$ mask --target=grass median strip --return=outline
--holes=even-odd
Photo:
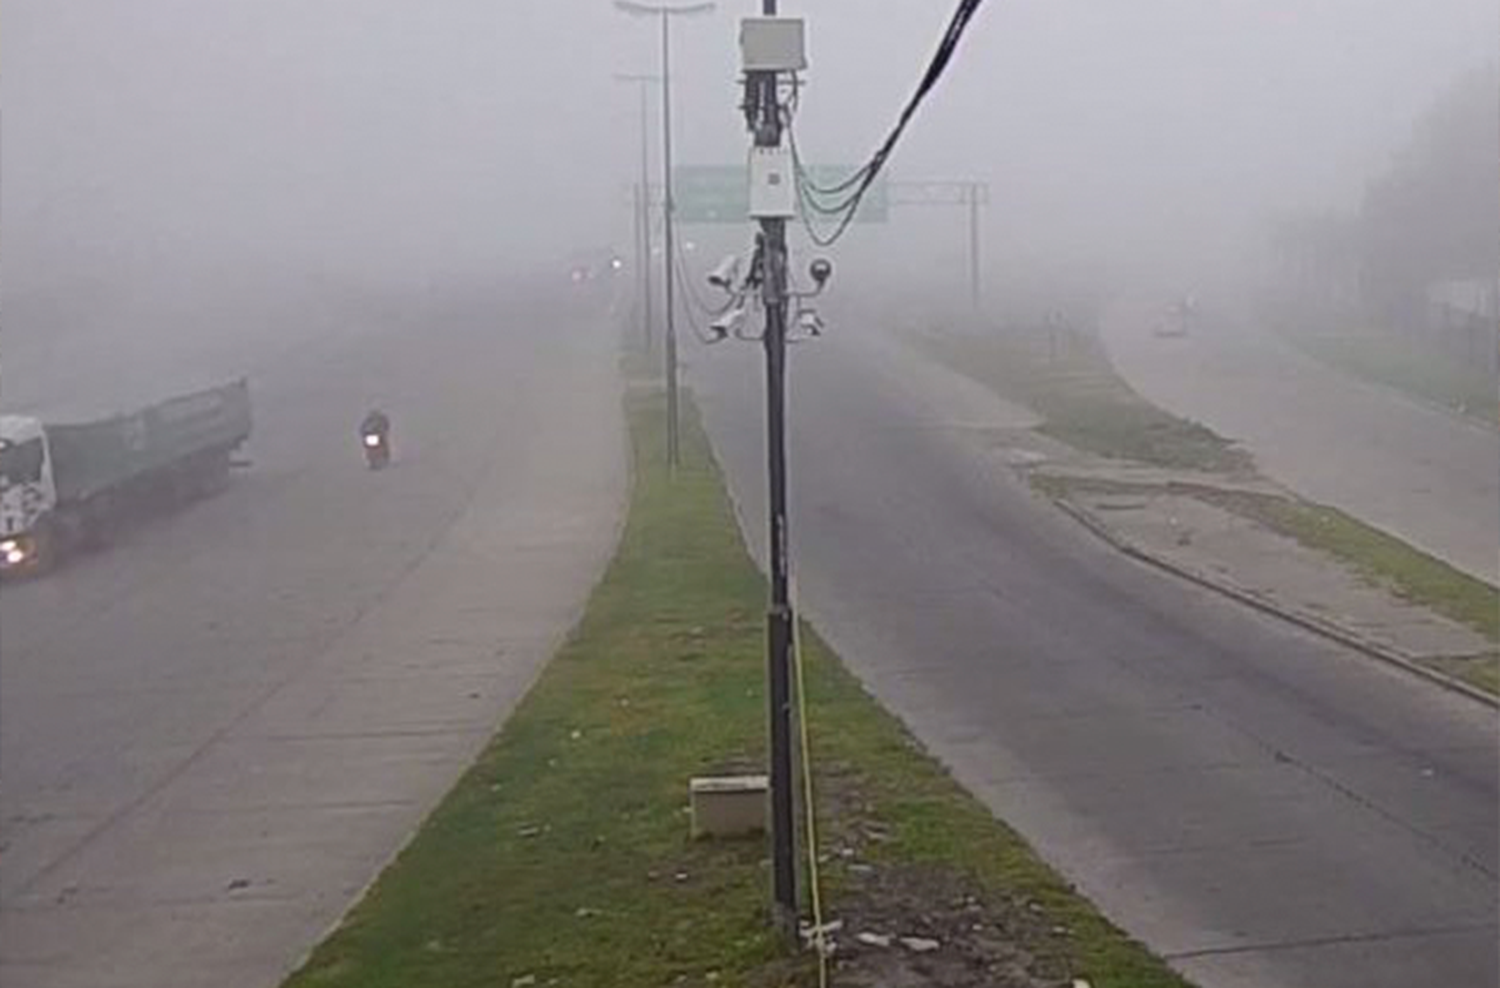
[[[1500,644],[1500,590],[1334,508],[1294,499],[1239,493],[1224,492],[1203,496],[1245,517],[1258,521],[1310,548],[1321,550],[1348,563],[1372,583],[1388,587],[1398,596],[1472,628],[1493,643]],[[1500,654],[1432,660],[1431,665],[1492,693],[1500,693]]]
[[[1401,390],[1420,399],[1437,404],[1491,427],[1496,425],[1497,386],[1484,349],[1486,334],[1476,334],[1474,350],[1465,356],[1436,350],[1430,341],[1379,331],[1353,332],[1342,334],[1314,333],[1287,328],[1282,335],[1291,343],[1325,363],[1362,378]]]
[[[1168,468],[1252,474],[1254,465],[1247,454],[1202,425],[1171,416],[1140,397],[1116,374],[1096,340],[1064,331],[1051,338],[1035,331],[1010,330],[986,335],[939,333],[918,337],[919,346],[935,359],[1005,396],[1029,405],[1045,419],[1039,430],[1077,449],[1107,457]],[[1184,487],[1180,491],[1210,501],[1349,565],[1374,584],[1388,587],[1394,594],[1472,628],[1493,642],[1500,642],[1500,598],[1495,587],[1470,576],[1338,510],[1295,498]],[[1433,659],[1429,664],[1491,693],[1500,693],[1500,654]],[[1032,483],[1049,496],[1064,497],[1075,486],[1109,487],[1111,482],[1035,475]]]
[[[1234,492],[1218,492],[1208,497],[1241,515],[1259,521],[1309,547],[1323,550],[1350,563],[1370,580],[1390,586],[1400,596],[1469,626],[1492,641],[1500,642],[1500,598],[1495,587],[1459,571],[1437,559],[1334,508],[1294,499]]]
[[[1144,400],[1115,371],[1097,340],[1075,331],[993,330],[984,334],[941,332],[918,337],[919,346],[936,360],[1007,397],[1027,405],[1043,417],[1042,432],[1076,448],[1110,458],[1126,459],[1161,467],[1213,471],[1247,471],[1252,467],[1249,455],[1203,425],[1173,415]]]
[[[685,796],[690,775],[755,770],[764,764],[763,584],[743,548],[702,432],[690,415],[684,427],[685,465],[669,480],[662,459],[660,396],[632,391],[628,408],[635,451],[635,490],[621,546],[579,626],[492,743],[356,907],[288,983],[290,988],[516,986],[815,985],[810,954],[789,949],[769,929],[765,840],[690,841]],[[1163,963],[1115,929],[958,786],[810,633],[804,635],[829,920],[840,920],[834,984],[1067,985],[1077,975],[1097,986],[1182,986]]]
[[[1265,528],[1349,565],[1366,583],[1385,588],[1394,595],[1472,629],[1495,646],[1500,646],[1500,590],[1336,509],[1293,497],[1180,483],[1145,484],[1037,473],[1030,476],[1034,487],[1055,500],[1068,500],[1086,492],[1132,495],[1175,494],[1195,498],[1255,522]],[[1416,660],[1493,694],[1500,694],[1500,654],[1500,650],[1473,655],[1424,658]]]

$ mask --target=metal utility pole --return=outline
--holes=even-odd
[[[767,616],[769,733],[773,902],[778,924],[795,931],[797,906],[791,680],[794,615],[789,590],[786,430],[785,418],[788,296],[789,288],[785,217],[762,217],[759,249],[765,318],[764,343],[767,388],[768,534],[770,597]],[[746,71],[745,111],[756,149],[778,149],[783,141],[777,71]],[[762,0],[762,15],[774,18],[778,12],[777,0]]]
[[[980,207],[989,203],[989,187],[986,182],[970,180],[962,181],[892,181],[887,184],[890,206],[918,206],[959,205],[967,207],[968,218],[968,248],[967,252],[969,292],[972,306],[977,312],[983,300]]]
[[[634,213],[636,229],[636,251],[639,286],[638,290],[642,343],[647,354],[652,350],[650,247],[650,214],[648,201],[649,193],[646,183],[636,182],[635,187]]]
[[[982,296],[980,274],[980,249],[979,226],[980,184],[976,182],[971,182],[967,184],[966,197],[968,202],[969,226],[970,293],[972,308],[977,312],[981,307]]]
[[[649,168],[648,97],[647,84],[661,81],[660,75],[616,73],[615,80],[637,84],[639,94],[640,142],[640,178],[637,186],[636,219],[638,226],[637,244],[644,344],[648,353],[653,349],[652,324],[651,236],[651,188]]]
[[[638,3],[634,0],[615,0],[616,7],[630,14],[659,17],[661,34],[664,221],[665,352],[667,392],[667,456],[669,467],[674,470],[680,462],[678,381],[678,364],[675,326],[674,279],[674,231],[672,169],[670,45],[670,18],[674,15],[692,15],[706,13],[714,9],[715,3],[708,2],[677,6]]]

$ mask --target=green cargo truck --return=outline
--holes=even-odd
[[[112,532],[154,505],[179,502],[215,491],[227,482],[233,453],[250,437],[252,418],[248,384],[242,380],[158,402],[135,412],[84,422],[48,422],[32,416],[0,415],[0,575],[47,570],[66,551],[80,545],[105,541]]]

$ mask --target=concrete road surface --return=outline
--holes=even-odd
[[[358,328],[322,333],[257,365],[254,466],[222,495],[151,523],[41,581],[6,586],[0,596],[0,981],[7,988],[270,988],[337,919],[398,848],[509,711],[576,616],[613,546],[627,479],[614,332],[600,304],[573,308],[552,299],[543,307],[482,301],[424,314],[360,317]],[[370,402],[380,402],[394,418],[394,464],[378,475],[364,468],[355,428]],[[258,356],[253,339],[221,348]],[[75,363],[66,380],[88,379]]]
[[[1390,390],[1341,374],[1250,327],[1216,327],[1206,318],[1185,337],[1156,337],[1150,310],[1126,304],[1108,315],[1100,329],[1112,360],[1123,377],[1148,400],[1244,444],[1267,474],[1311,500],[1329,504],[1393,534],[1493,585],[1500,569],[1500,433],[1404,398]]]
[[[970,788],[1114,918],[1206,988],[1401,988],[1497,984],[1497,732],[1495,711],[1155,572],[1107,550],[1013,479],[982,427],[1016,422],[1018,413],[997,403],[983,414],[970,390],[890,349],[858,343],[859,326],[835,324],[828,337],[792,351],[792,538],[802,607],[861,677]],[[753,347],[724,346],[692,353],[690,376],[756,551],[765,546],[761,356]]]

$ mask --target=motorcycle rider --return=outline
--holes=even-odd
[[[360,427],[360,436],[376,435],[384,441],[388,436],[390,429],[390,422],[388,416],[378,408],[373,408],[364,418]]]
[[[365,416],[360,426],[361,441],[364,445],[366,456],[372,467],[383,466],[389,457],[389,434],[391,426],[388,416],[378,408],[374,408]],[[375,441],[371,443],[371,436]]]

